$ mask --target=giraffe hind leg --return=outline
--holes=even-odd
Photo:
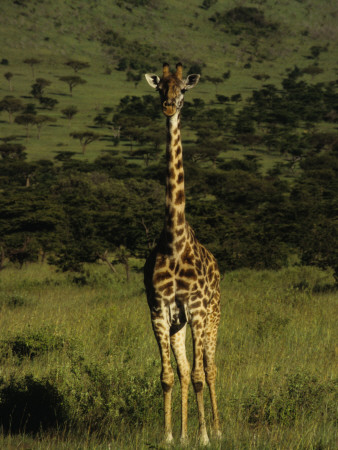
[[[217,402],[215,385],[216,381],[217,368],[215,362],[215,354],[216,350],[217,334],[220,318],[220,312],[219,293],[217,292],[207,311],[207,317],[205,338],[204,347],[204,364],[206,379],[209,389],[213,415],[213,431],[216,437],[220,437],[221,435]]]
[[[199,316],[193,317],[191,323],[193,346],[193,360],[192,381],[196,396],[199,420],[199,439],[200,445],[209,445],[209,440],[206,426],[203,393],[205,383],[204,360],[203,362],[204,348],[205,324],[205,319]]]
[[[162,368],[161,373],[161,380],[164,402],[164,427],[165,441],[170,444],[173,440],[172,429],[172,409],[171,405],[172,401],[172,392],[174,381],[174,373],[171,366],[170,357],[170,339],[169,326],[163,317],[158,317],[152,320],[153,327],[160,351]]]

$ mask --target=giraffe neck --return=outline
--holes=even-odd
[[[186,232],[185,223],[185,206],[184,175],[182,149],[180,129],[180,118],[179,113],[167,119],[167,142],[166,155],[167,163],[166,186],[166,198],[165,229],[167,244],[173,254],[178,253],[182,250]]]

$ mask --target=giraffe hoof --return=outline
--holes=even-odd
[[[170,432],[171,433],[167,433],[165,436],[165,443],[168,444],[172,444],[174,440],[173,437],[172,433]]]
[[[218,440],[222,438],[222,433],[219,429],[215,429],[217,430],[214,430],[212,434],[213,436],[213,438],[218,439]]]
[[[184,436],[180,438],[180,442],[181,446],[186,447],[188,446],[188,437],[186,436]]]
[[[207,434],[202,434],[201,436],[200,434],[199,440],[199,444],[202,446],[208,446],[210,443],[209,439]]]

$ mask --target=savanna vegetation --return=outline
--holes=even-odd
[[[3,432],[0,442],[2,448],[103,448],[160,448],[162,441],[162,391],[159,378],[160,365],[157,346],[152,332],[138,260],[132,260],[130,280],[126,282],[123,264],[116,267],[117,274],[109,276],[104,265],[89,266],[85,284],[74,283],[73,275],[57,272],[48,264],[29,264],[21,270],[10,268],[1,272],[0,322],[1,394],[0,415]],[[222,282],[222,319],[219,332],[217,362],[219,370],[218,391],[223,437],[220,442],[212,441],[212,448],[335,448],[337,390],[335,366],[335,345],[336,335],[335,318],[336,298],[332,274],[317,268],[299,267],[274,271],[270,270],[254,271],[246,269],[228,272]],[[190,448],[197,447],[198,422],[194,394],[191,388],[189,403]],[[174,390],[174,436],[178,440],[180,424],[180,390],[177,378]],[[208,423],[210,419],[210,403],[207,399]],[[188,335],[188,350],[191,359],[191,343]]]
[[[165,126],[158,99],[143,82],[143,72],[160,72],[163,61],[183,63],[185,73],[201,73],[201,81],[192,94],[187,92],[182,121],[188,219],[202,242],[216,255],[222,274],[223,316],[219,338],[218,383],[224,438],[215,448],[334,448],[335,435],[334,310],[338,272],[338,105],[336,8],[332,2],[311,0],[247,2],[206,0],[155,2],[151,0],[92,1],[4,0],[0,7],[0,171],[0,287],[1,328],[0,419],[3,431],[2,446],[33,446],[43,448],[118,448],[161,446],[162,403],[157,350],[150,326],[140,272],[144,259],[156,241],[163,223]],[[190,428],[196,432],[195,407],[191,400]]]

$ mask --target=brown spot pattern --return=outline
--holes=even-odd
[[[177,205],[181,205],[184,201],[185,197],[184,191],[183,190],[179,190],[176,194],[175,204]]]
[[[180,172],[177,177],[177,184],[179,184],[183,183],[184,179],[184,175],[183,172]]]

